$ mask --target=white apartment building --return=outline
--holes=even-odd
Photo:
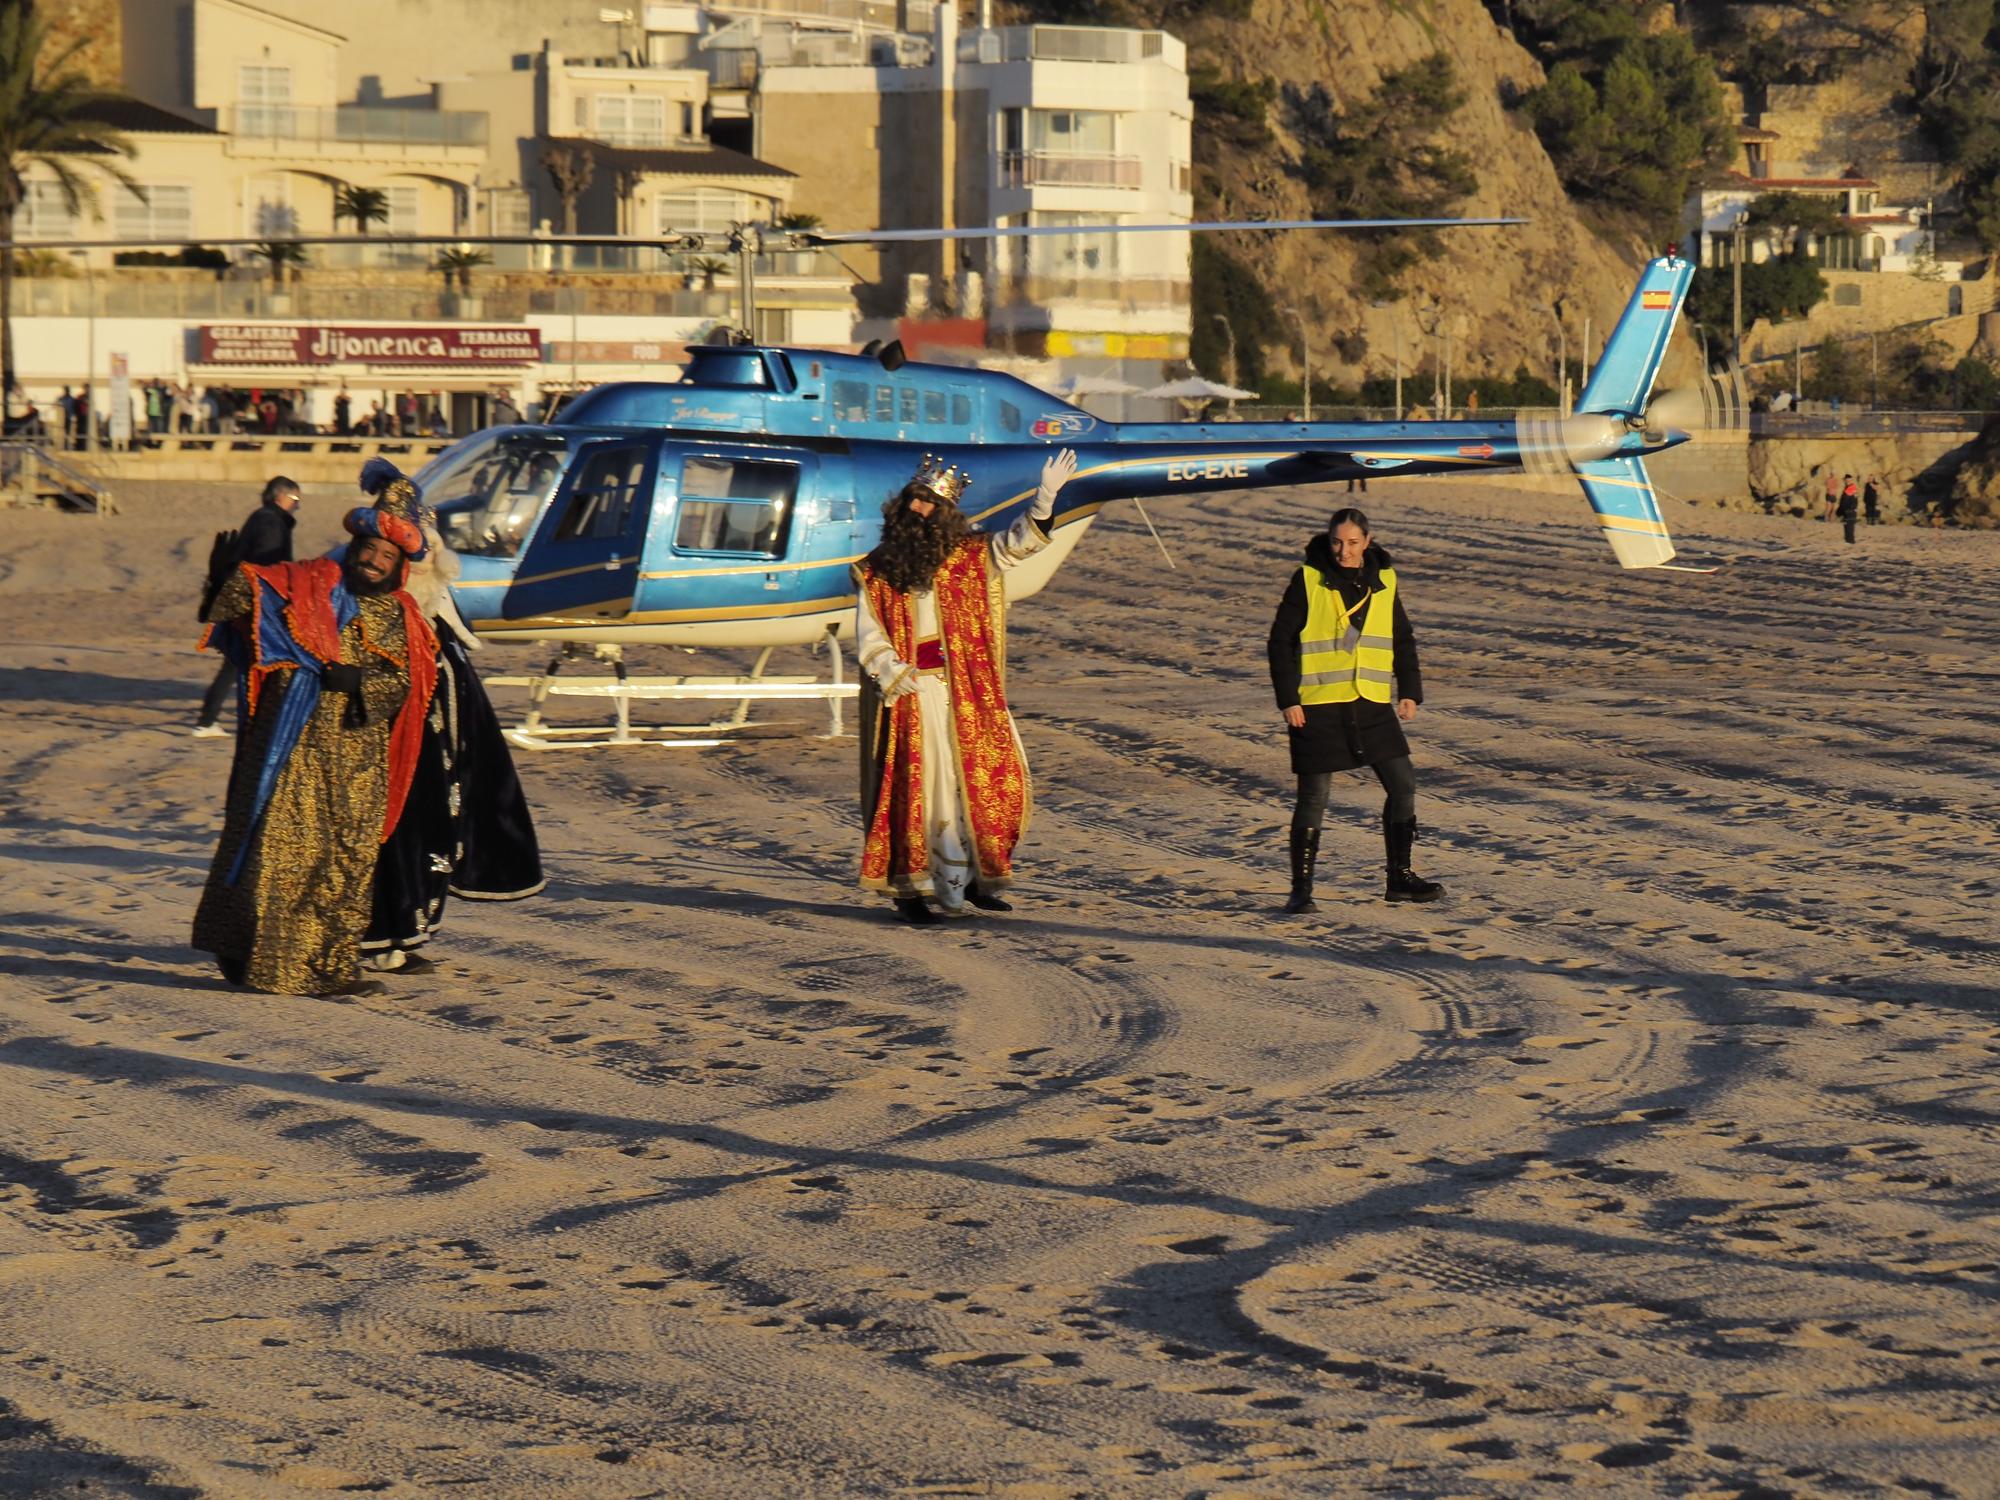
[[[834,229],[1185,223],[1191,218],[1191,112],[1184,44],[1162,32],[1069,26],[960,27],[953,6],[903,18],[922,29],[885,32],[855,18],[842,23],[746,17],[703,39],[719,117],[738,109],[752,127],[756,155],[800,173],[794,204]],[[1018,236],[884,253],[879,274],[893,301],[985,322],[989,343],[1030,355],[1150,360],[1185,357],[1189,329],[1189,235],[1169,232],[1133,235]]]
[[[1776,193],[1792,193],[1826,202],[1837,215],[1836,228],[1808,237],[1807,250],[1828,270],[1913,274],[1934,269],[1955,279],[1963,268],[1955,262],[1947,266],[1931,260],[1931,236],[1923,207],[1882,205],[1880,185],[1852,168],[1839,177],[1751,177],[1737,171],[1698,187],[1691,196],[1684,218],[1701,266],[1726,267],[1734,262],[1739,223],[1757,198]],[[1746,263],[1760,264],[1785,250],[1788,231],[1782,226],[1766,225],[1745,229],[1742,242]]]

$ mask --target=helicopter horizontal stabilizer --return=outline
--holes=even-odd
[[[1575,465],[1575,472],[1621,567],[1630,569],[1660,566],[1675,557],[1675,549],[1667,531],[1643,457],[1628,455],[1583,461]]]

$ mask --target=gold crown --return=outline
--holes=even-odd
[[[969,482],[970,474],[955,467],[946,467],[933,455],[926,453],[911,483],[929,491],[943,501],[956,504]]]

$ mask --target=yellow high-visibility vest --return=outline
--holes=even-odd
[[[1392,700],[1395,677],[1393,626],[1396,579],[1393,569],[1382,568],[1380,582],[1358,610],[1349,611],[1338,589],[1326,585],[1318,567],[1302,568],[1308,604],[1307,620],[1300,634],[1301,661],[1300,700],[1303,705],[1350,702],[1358,698],[1385,704]]]

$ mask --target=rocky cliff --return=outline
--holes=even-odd
[[[1594,346],[1599,346],[1630,293],[1639,263],[1658,250],[1636,235],[1594,230],[1566,193],[1532,128],[1505,105],[1543,82],[1541,66],[1474,0],[1349,0],[1336,6],[1317,0],[1252,0],[1248,18],[1227,23],[1200,15],[1165,23],[1188,38],[1191,70],[1208,66],[1229,80],[1327,89],[1338,108],[1369,96],[1384,76],[1442,50],[1451,60],[1467,101],[1439,130],[1438,139],[1471,158],[1478,186],[1458,210],[1465,215],[1516,215],[1530,221],[1517,228],[1450,230],[1440,254],[1401,275],[1404,298],[1375,307],[1351,290],[1357,245],[1339,234],[1228,235],[1230,253],[1255,269],[1279,306],[1296,303],[1313,331],[1314,378],[1350,384],[1391,371],[1400,323],[1406,369],[1414,368],[1449,329],[1458,373],[1510,376],[1520,362],[1553,384],[1558,343],[1553,305],[1565,299],[1570,368],[1574,379],[1588,313]],[[1281,99],[1268,113],[1277,142],[1261,151],[1199,146],[1198,214],[1235,218],[1311,218],[1309,198],[1297,169],[1301,148]],[[1690,341],[1682,338],[1665,380],[1689,379],[1699,363]],[[1271,350],[1271,366],[1297,374],[1295,341],[1288,352]],[[1196,135],[1214,128],[1197,109]]]

